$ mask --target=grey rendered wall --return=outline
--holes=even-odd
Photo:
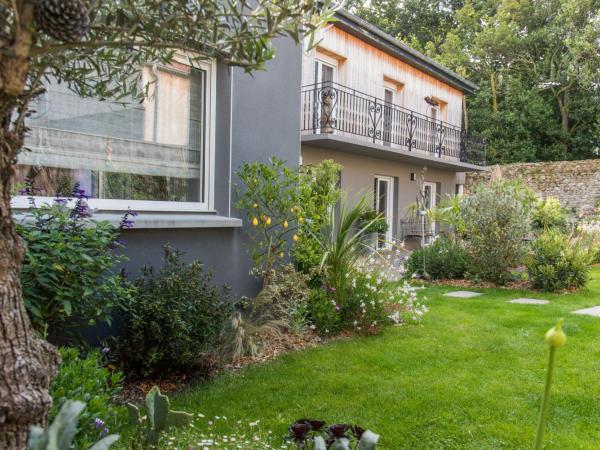
[[[394,231],[399,230],[399,221],[407,215],[407,206],[415,202],[418,191],[418,181],[410,181],[410,174],[414,172],[418,178],[424,166],[406,164],[399,162],[376,158],[372,158],[354,154],[303,145],[301,149],[303,164],[316,164],[325,159],[332,159],[343,166],[341,180],[342,188],[347,191],[350,200],[355,200],[366,194],[372,199],[373,193],[374,176],[379,175],[393,177],[397,180],[395,184],[396,192],[396,199],[394,223]],[[428,168],[425,173],[425,181],[436,182],[441,188],[441,196],[455,193],[455,185],[464,183],[464,173],[459,173],[432,168]]]
[[[215,171],[215,208],[219,215],[244,218],[242,212],[235,210],[235,170],[245,161],[267,161],[270,156],[275,155],[287,161],[291,165],[298,165],[300,150],[299,136],[300,110],[301,50],[290,38],[280,38],[276,43],[277,51],[275,59],[267,63],[266,70],[248,75],[238,68],[229,68],[220,63],[217,70],[217,91]],[[259,287],[257,280],[250,276],[251,261],[247,251],[247,239],[242,228],[189,229],[133,229],[124,236],[127,246],[126,254],[131,258],[124,268],[134,276],[144,264],[160,265],[163,244],[169,244],[186,252],[185,260],[199,259],[214,270],[215,282],[229,284],[237,295],[254,295]]]

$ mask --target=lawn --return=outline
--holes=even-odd
[[[301,417],[322,418],[330,423],[341,421],[359,424],[381,434],[381,449],[524,449],[532,446],[547,357],[544,334],[560,317],[564,317],[568,344],[559,350],[547,439],[547,448],[566,449],[591,449],[600,447],[600,318],[573,315],[570,311],[600,304],[600,269],[594,269],[588,289],[577,294],[555,295],[498,289],[482,289],[482,297],[467,299],[442,297],[451,287],[430,287],[425,290],[431,311],[420,324],[389,328],[381,336],[339,340],[313,349],[286,355],[271,363],[250,367],[240,373],[223,374],[211,383],[192,387],[172,399],[177,408],[212,416],[226,416],[230,422],[239,419],[247,421],[260,419],[261,426],[272,430],[276,442],[285,435],[288,424]],[[552,302],[544,306],[509,304],[508,300],[519,296],[546,298]]]

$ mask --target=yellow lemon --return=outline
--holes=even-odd
[[[272,224],[270,223],[272,222],[270,217],[267,217],[266,220],[266,224],[268,225]]]
[[[294,234],[293,236],[293,240],[296,241],[298,241],[300,239],[298,235]]]
[[[298,220],[300,223],[304,223],[304,218],[300,216],[298,219]]]
[[[253,205],[253,208],[257,208],[258,206],[257,202],[256,204],[255,202]]]
[[[284,252],[280,252],[279,255],[279,257],[283,258],[284,256]]]
[[[257,226],[258,224],[258,220],[255,216],[252,220],[252,224],[253,226]]]
[[[286,228],[288,228],[289,225],[287,221],[284,221],[283,223],[283,227]]]

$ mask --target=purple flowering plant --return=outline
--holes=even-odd
[[[29,209],[19,216],[17,231],[23,240],[25,252],[21,275],[24,301],[33,324],[38,331],[54,342],[64,342],[69,340],[75,329],[100,322],[111,323],[111,313],[133,295],[134,288],[119,271],[117,267],[127,259],[122,253],[124,246],[121,236],[123,231],[132,227],[135,213],[131,211],[126,212],[117,226],[105,221],[96,221],[85,191],[77,184],[72,188],[71,196],[67,198],[56,196],[52,201],[39,204],[36,197],[38,190],[29,181],[21,193],[29,198]]]

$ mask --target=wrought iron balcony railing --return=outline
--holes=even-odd
[[[473,135],[458,127],[442,121],[430,118],[424,115],[333,82],[326,82],[302,87],[302,133],[307,134],[334,133],[344,135],[350,135],[369,142],[403,149],[442,158],[449,158],[459,161],[479,165],[485,165],[485,142],[481,137]]]

